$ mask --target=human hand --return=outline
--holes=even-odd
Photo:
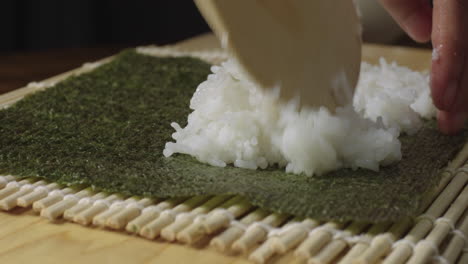
[[[442,132],[449,134],[453,134],[461,130],[468,119],[468,4],[467,0],[434,0],[432,9],[430,1],[426,0],[380,0],[381,3],[405,31],[415,40],[419,42],[426,42],[431,40],[437,55],[432,61],[431,78],[431,91],[434,104],[439,109],[438,118],[439,127]]]

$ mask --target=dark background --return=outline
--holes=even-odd
[[[210,31],[194,4],[192,0],[0,0],[0,95],[21,87],[32,81],[40,81],[52,76],[80,67],[84,62],[95,61],[115,54],[125,48],[141,45],[154,44],[162,45],[172,43]]]
[[[0,0],[0,52],[37,51],[60,48],[92,47],[109,45],[128,46],[147,44],[165,44],[178,41],[210,30],[196,8],[192,0],[68,0]]]
[[[115,54],[124,48],[152,44],[162,45],[172,43],[210,31],[194,4],[192,0],[0,0],[0,94],[19,88],[32,81],[39,81],[78,67],[85,62],[95,61]],[[393,44],[406,45],[415,45],[405,36]],[[364,40],[373,42],[371,38],[367,38],[364,30]]]

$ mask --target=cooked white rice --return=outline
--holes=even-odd
[[[188,125],[183,129],[176,123],[170,124],[176,131],[172,136],[176,143],[168,142],[165,147],[164,154],[167,158],[175,153],[192,155],[202,162],[221,167],[231,164],[237,167],[254,169],[277,165],[285,168],[287,172],[299,174],[318,175],[341,168],[362,168],[378,170],[381,165],[385,165],[401,159],[401,144],[398,138],[401,132],[412,133],[416,132],[422,124],[421,117],[429,118],[435,115],[435,109],[430,98],[428,76],[394,64],[389,64],[382,58],[379,66],[372,66],[366,63],[362,64],[360,80],[355,94],[353,106],[338,108],[335,114],[331,114],[326,108],[298,110],[297,104],[293,102],[286,104],[279,102],[275,94],[265,92],[250,82],[233,61],[229,61],[220,66],[213,66],[212,73],[206,81],[200,84],[192,98],[190,106],[193,111],[188,117]]]

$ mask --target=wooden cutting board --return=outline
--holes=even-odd
[[[248,262],[245,256],[231,256],[220,253],[208,247],[206,242],[193,247],[167,243],[160,240],[151,241],[143,238],[108,230],[83,227],[79,225],[63,221],[52,223],[35,215],[31,210],[17,209],[10,212],[0,212],[0,263],[68,263],[133,263],[137,264],[162,263],[188,263],[192,264],[201,263],[205,264],[214,263],[218,264],[231,263],[239,264]],[[383,57],[390,61],[395,61],[412,69],[421,71],[428,70],[430,66],[431,54],[429,50],[373,45],[365,45],[363,52],[363,60],[373,63],[377,63],[379,57]],[[211,35],[204,35],[176,45],[183,49],[193,51],[210,51],[220,49],[216,39]],[[19,89],[8,94],[0,96],[0,104],[14,97],[19,98],[30,91],[26,89]],[[271,262],[278,263],[291,263],[294,257],[290,254],[285,256],[276,258]]]

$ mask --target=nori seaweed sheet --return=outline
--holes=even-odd
[[[415,135],[402,137],[403,161],[383,168],[379,172],[344,169],[321,176],[312,176],[286,174],[283,169],[273,168],[255,171],[231,167],[219,168],[203,164],[186,155],[176,155],[170,158],[163,157],[162,151],[166,142],[171,140],[172,129],[169,124],[174,121],[184,126],[189,112],[189,101],[197,85],[206,79],[211,66],[195,58],[160,58],[142,55],[130,50],[122,53],[114,60],[89,73],[69,78],[44,91],[28,96],[11,107],[0,111],[0,174],[10,174],[22,177],[38,177],[68,185],[92,186],[94,189],[133,195],[164,197],[187,196],[199,194],[237,194],[245,196],[254,204],[273,211],[315,218],[321,220],[393,221],[408,216],[414,216],[418,213],[422,198],[438,183],[440,171],[464,144],[467,133],[449,137],[438,132],[433,121],[427,122],[422,130]]]

